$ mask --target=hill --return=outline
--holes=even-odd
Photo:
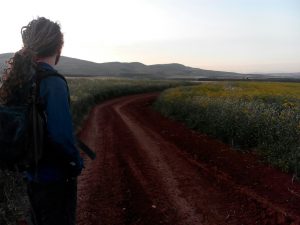
[[[236,73],[204,70],[196,68],[189,67],[179,64],[175,63],[167,64],[145,65],[141,63],[137,62],[126,63],[116,62],[100,63],[96,63],[84,60],[74,58],[62,56],[59,65],[55,68],[65,75],[76,76],[109,76],[143,78],[143,77],[162,78],[191,78],[222,77],[242,78],[246,75]],[[0,65],[3,70],[5,61],[11,57],[12,57],[13,53],[6,53],[4,54],[0,54]]]
[[[260,79],[277,78],[275,79],[287,78],[291,79],[300,78],[299,74],[263,74],[243,74],[231,72],[227,72],[207,70],[185,66],[181,64],[174,63],[168,64],[163,64],[147,65],[137,62],[125,63],[117,62],[97,63],[74,58],[62,56],[59,65],[55,68],[63,74],[67,76],[102,76],[109,77],[107,76],[118,77],[137,78],[182,79]],[[6,53],[4,54],[0,54],[0,68],[3,69],[6,60],[12,57],[13,53]]]

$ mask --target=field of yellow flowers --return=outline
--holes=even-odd
[[[231,144],[242,151],[255,151],[264,157],[266,161],[280,168],[284,171],[299,173],[300,157],[300,83],[250,82],[213,82],[211,83],[204,83],[194,86],[177,87],[164,91],[155,104],[155,108],[165,115],[174,119],[182,121],[191,128],[215,137],[222,139],[223,141]]]

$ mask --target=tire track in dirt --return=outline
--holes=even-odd
[[[79,191],[78,200],[79,204],[78,225],[111,224],[123,224],[123,213],[121,205],[123,201],[122,173],[117,156],[113,150],[112,145],[114,143],[112,127],[105,124],[112,124],[112,119],[109,115],[109,112],[106,108],[106,103],[93,110],[85,125],[88,127],[88,132],[81,132],[81,139],[85,141],[91,149],[97,150],[97,160],[93,161],[86,161],[82,176],[80,176],[79,183]]]
[[[149,163],[151,163],[151,166],[155,168],[160,176],[158,179],[160,179],[162,183],[162,188],[165,196],[166,194],[173,205],[177,210],[177,215],[179,219],[178,223],[188,225],[197,224],[201,224],[202,219],[202,215],[195,212],[195,210],[189,203],[186,199],[182,197],[182,193],[179,188],[179,184],[172,171],[169,167],[161,153],[161,147],[164,147],[156,143],[162,140],[158,138],[154,138],[147,133],[145,131],[139,124],[136,124],[134,120],[129,118],[123,111],[122,113],[122,107],[126,106],[129,102],[125,100],[123,103],[114,107],[116,111],[125,123],[134,136],[139,145],[140,149],[144,151],[145,157],[149,157]],[[136,172],[137,175],[141,174],[141,172]],[[129,164],[133,164],[132,160]],[[139,171],[136,168],[135,171]]]
[[[107,224],[138,224],[142,225],[159,224],[186,225],[221,224],[300,224],[300,209],[300,199],[290,193],[282,193],[282,189],[270,184],[272,179],[266,179],[266,183],[259,183],[261,177],[257,174],[258,179],[250,176],[256,165],[253,159],[231,150],[229,146],[218,144],[216,140],[201,135],[182,127],[179,123],[169,121],[151,110],[150,106],[158,94],[145,94],[119,98],[109,101],[94,108],[81,133],[81,137],[89,146],[97,151],[97,159],[93,162],[87,161],[85,170],[79,181],[79,202],[78,225]],[[273,180],[286,182],[289,177],[275,170],[268,168],[260,171],[276,176]],[[300,190],[300,184],[293,184],[292,188],[297,194]],[[197,159],[194,158],[193,148],[197,151]],[[239,168],[247,172],[240,173]],[[214,160],[209,159],[211,153]],[[223,158],[220,162],[216,158]]]

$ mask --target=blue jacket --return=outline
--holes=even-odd
[[[27,171],[27,176],[30,181],[45,183],[54,182],[64,180],[70,177],[79,175],[83,167],[83,162],[76,147],[76,141],[73,132],[72,118],[71,116],[69,104],[69,94],[67,85],[65,81],[59,77],[51,76],[44,79],[40,82],[40,98],[42,103],[42,107],[46,115],[46,142],[44,151],[44,155],[39,164],[37,170]],[[42,70],[57,72],[49,64],[43,63],[39,63],[38,65]]]

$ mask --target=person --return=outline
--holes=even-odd
[[[32,166],[26,171],[26,175],[28,182],[28,194],[32,210],[32,222],[36,225],[76,225],[77,177],[81,173],[83,166],[83,161],[76,146],[76,142],[73,132],[72,121],[69,104],[69,95],[68,86],[65,80],[58,76],[48,76],[40,81],[39,88],[39,100],[41,111],[44,113],[45,127],[46,132],[42,157],[39,161],[37,166]],[[18,104],[26,101],[25,87],[44,73],[47,72],[58,74],[54,67],[59,61],[64,41],[63,35],[59,24],[43,17],[39,17],[29,22],[27,26],[22,27],[21,31],[23,46],[9,61],[9,69],[5,72],[6,79],[1,88],[0,93],[0,101],[9,104]]]

